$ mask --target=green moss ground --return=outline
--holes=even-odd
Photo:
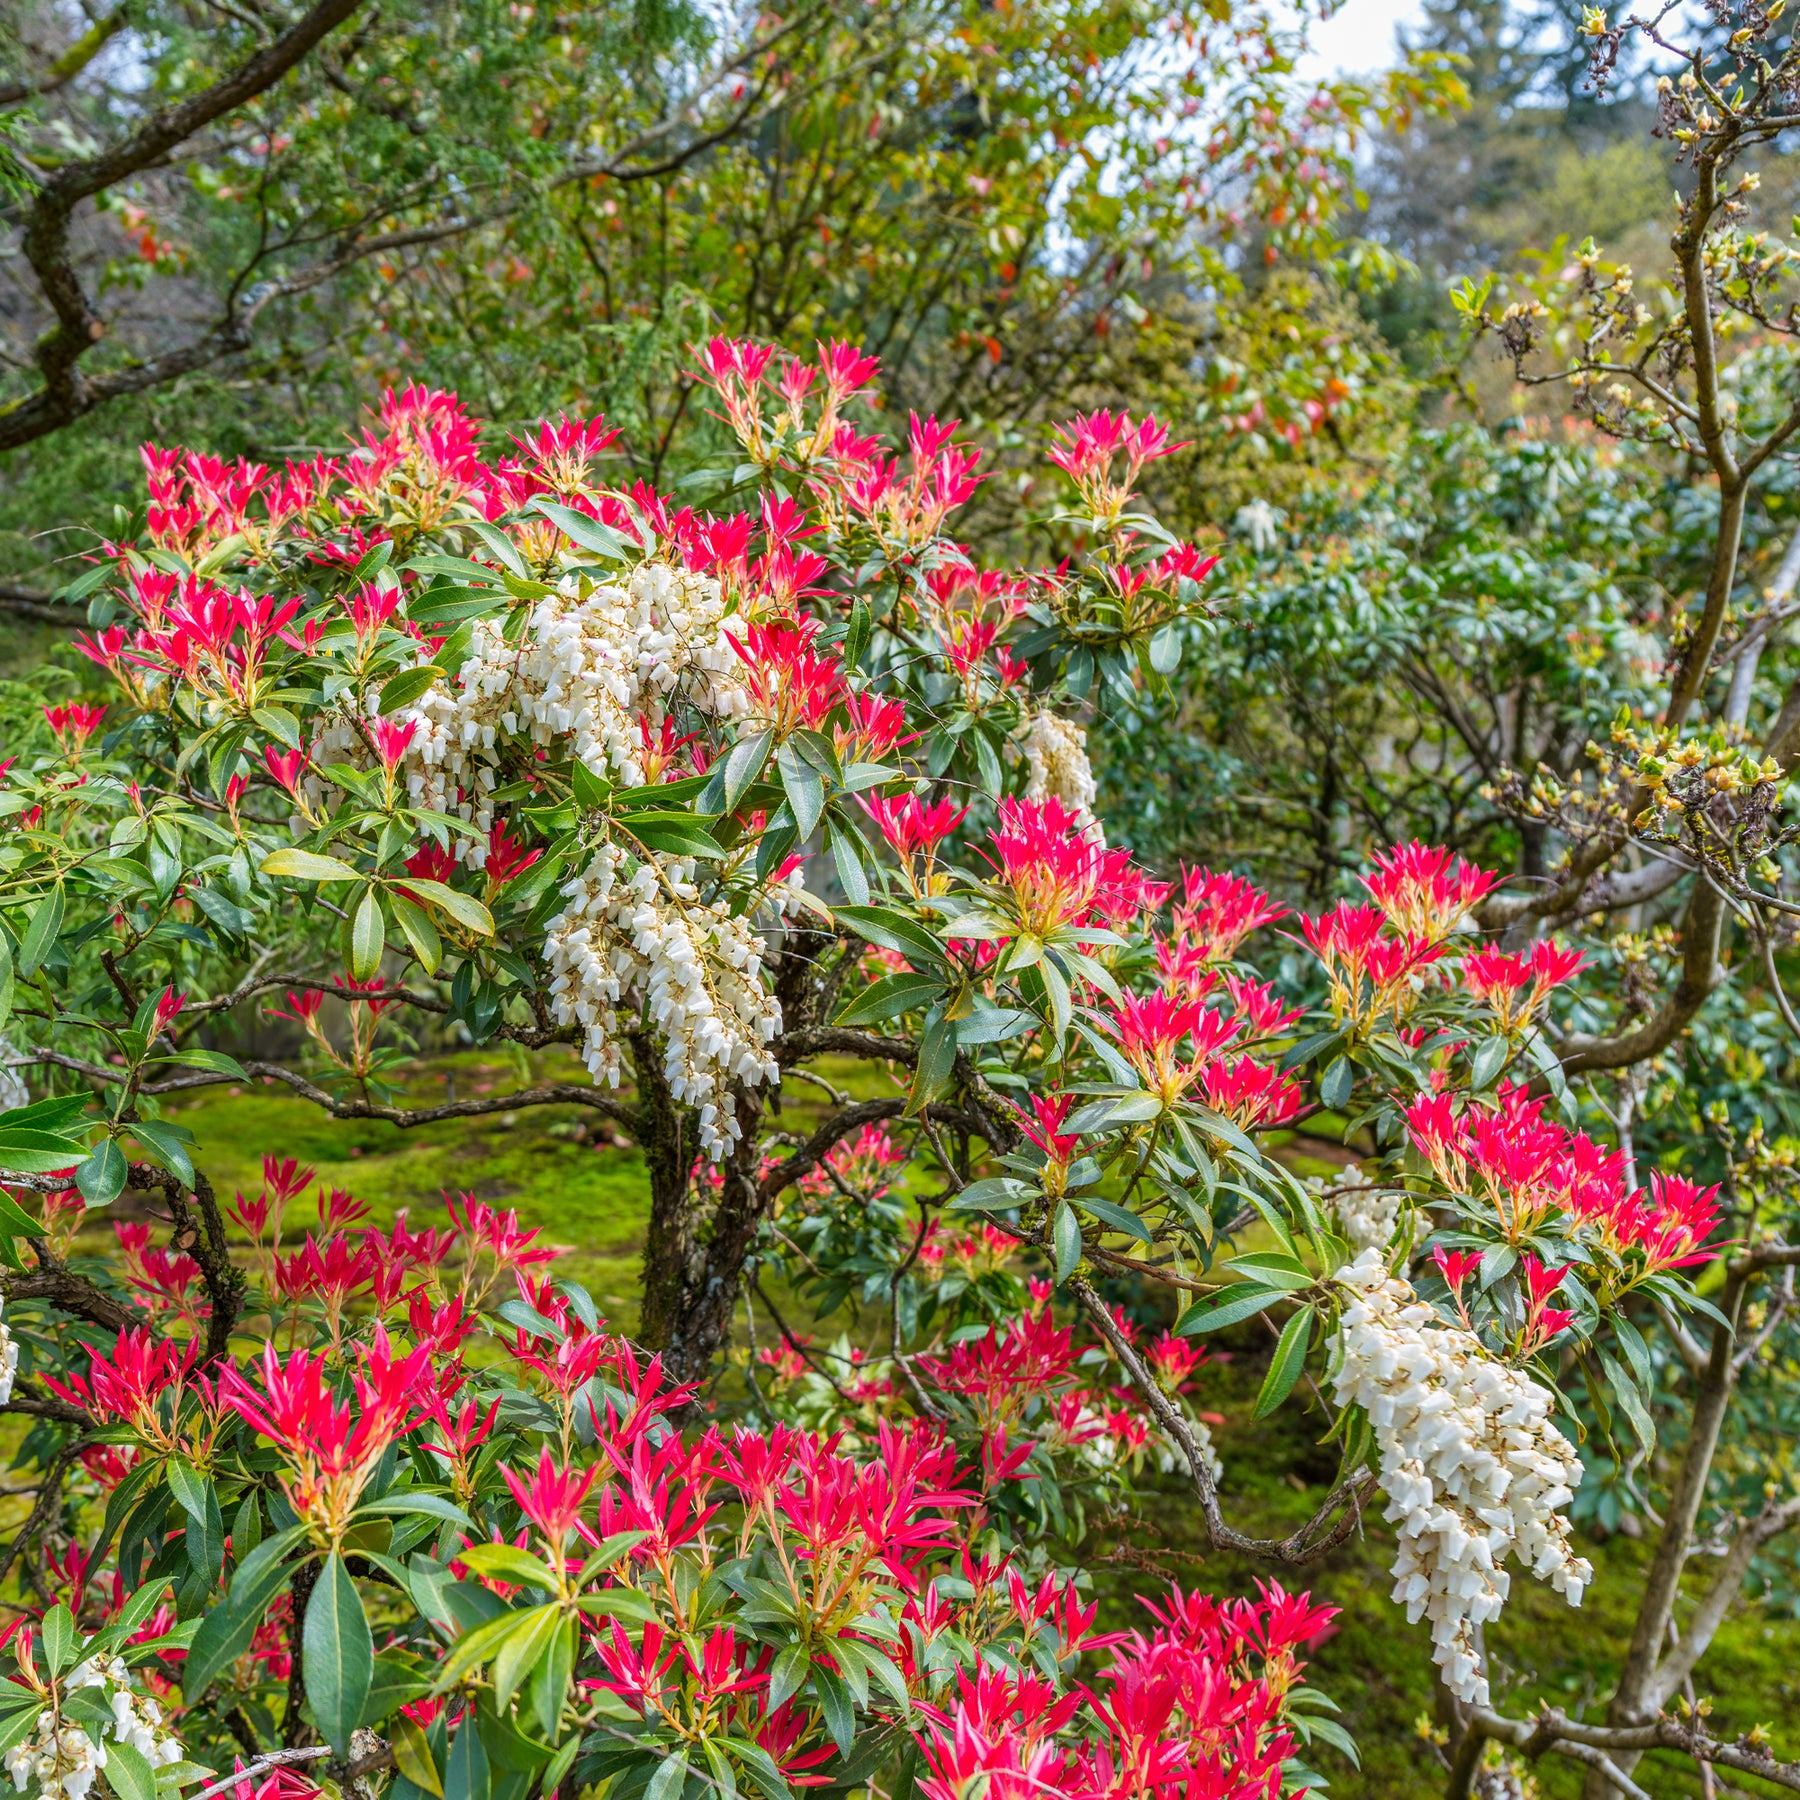
[[[650,1199],[642,1159],[582,1107],[542,1108],[446,1122],[405,1132],[381,1122],[336,1120],[270,1086],[207,1089],[173,1113],[198,1139],[196,1158],[223,1195],[257,1186],[264,1152],[297,1157],[369,1205],[378,1223],[406,1207],[414,1222],[441,1223],[443,1192],[467,1192],[510,1208],[570,1253],[565,1269],[588,1287],[616,1325],[629,1331],[636,1317],[637,1267]],[[1364,1759],[1360,1774],[1327,1751],[1317,1759],[1338,1800],[1423,1800],[1441,1790],[1440,1765],[1414,1729],[1434,1705],[1428,1641],[1387,1599],[1392,1530],[1374,1516],[1363,1533],[1298,1582],[1344,1610],[1338,1629],[1317,1655],[1312,1678],[1339,1702]],[[1516,1576],[1506,1615],[1491,1638],[1498,1701],[1515,1713],[1546,1699],[1573,1711],[1608,1691],[1630,1623],[1646,1546],[1616,1537],[1581,1547],[1596,1565],[1597,1579],[1579,1612],[1526,1576]],[[1315,1444],[1324,1424],[1292,1403],[1272,1421],[1250,1422],[1267,1346],[1245,1329],[1219,1346],[1226,1354],[1201,1376],[1202,1404],[1227,1418],[1215,1435],[1224,1464],[1226,1511],[1247,1530],[1292,1530],[1335,1469],[1334,1453]],[[1095,1574],[1109,1624],[1123,1626],[1143,1618],[1133,1594],[1159,1586],[1165,1576],[1222,1592],[1248,1593],[1265,1568],[1205,1552],[1203,1528],[1189,1494],[1173,1479],[1149,1496],[1144,1516],[1121,1541],[1103,1545]],[[1772,1725],[1781,1754],[1800,1755],[1800,1624],[1747,1610],[1727,1625],[1699,1669],[1698,1691],[1714,1696],[1717,1723],[1732,1731],[1760,1722]],[[523,1058],[472,1051],[423,1061],[408,1075],[408,1099],[419,1105],[444,1097],[448,1075],[460,1097],[581,1075],[571,1057]],[[1535,1771],[1546,1797],[1577,1796],[1581,1770],[1552,1756]],[[1304,1173],[1323,1173],[1341,1153],[1316,1139],[1285,1146],[1287,1160]],[[1658,1795],[1700,1794],[1698,1782],[1672,1757],[1649,1784]],[[803,1131],[818,1110],[819,1096],[790,1089],[790,1124]],[[884,1091],[884,1077],[865,1069],[825,1071],[860,1092]],[[600,1141],[581,1143],[571,1134],[583,1123]]]

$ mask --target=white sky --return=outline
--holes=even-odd
[[[1410,22],[1421,12],[1417,0],[1346,0],[1334,16],[1322,23],[1314,22],[1310,31],[1314,52],[1301,71],[1308,76],[1342,76],[1376,72],[1392,65],[1396,58],[1395,26]]]

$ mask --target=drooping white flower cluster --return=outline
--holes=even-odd
[[[1085,745],[1085,730],[1080,726],[1046,709],[1033,713],[1022,735],[1022,746],[1027,766],[1027,782],[1022,796],[1029,802],[1055,798],[1073,810],[1084,822],[1092,819],[1097,790]]]
[[[106,1750],[77,1725],[66,1722],[58,1731],[54,1712],[46,1708],[40,1715],[34,1735],[17,1744],[6,1755],[6,1767],[18,1792],[23,1794],[35,1777],[39,1792],[47,1796],[61,1794],[68,1800],[84,1800],[106,1762]]]
[[[0,1406],[10,1401],[15,1382],[19,1357],[18,1346],[6,1325],[0,1321]]]
[[[1409,1622],[1430,1618],[1435,1658],[1452,1693],[1468,1703],[1487,1704],[1488,1687],[1473,1629],[1499,1616],[1511,1583],[1504,1562],[1511,1556],[1577,1606],[1592,1575],[1591,1565],[1574,1554],[1561,1508],[1570,1500],[1583,1472],[1573,1448],[1551,1422],[1553,1395],[1527,1376],[1492,1359],[1470,1332],[1443,1326],[1405,1281],[1389,1275],[1380,1251],[1371,1247],[1336,1274],[1349,1293],[1335,1346],[1335,1392],[1339,1406],[1354,1402],[1367,1412],[1380,1453],[1380,1481],[1389,1501],[1385,1516],[1400,1529],[1393,1598],[1406,1606]]]
[[[1344,1167],[1333,1179],[1313,1184],[1321,1191],[1330,1190],[1332,1210],[1352,1247],[1360,1253],[1371,1249],[1384,1251],[1390,1246],[1405,1198],[1397,1188],[1384,1189],[1363,1179],[1360,1167],[1353,1163]]]
[[[84,1800],[108,1760],[105,1745],[66,1717],[58,1728],[56,1711],[47,1708],[40,1713],[34,1734],[8,1751],[4,1766],[21,1794],[35,1778],[41,1795],[62,1795],[65,1800]],[[158,1701],[135,1690],[132,1673],[119,1657],[101,1654],[79,1663],[61,1683],[65,1694],[98,1687],[113,1710],[112,1737],[142,1754],[155,1769],[184,1761],[182,1745],[166,1726]]]
[[[633,787],[645,783],[643,722],[658,733],[674,697],[717,720],[742,717],[749,709],[742,663],[730,641],[741,625],[736,614],[728,617],[717,579],[646,561],[616,584],[588,585],[566,577],[561,591],[537,601],[521,633],[509,641],[499,619],[476,620],[469,655],[455,675],[438,681],[416,703],[395,713],[396,723],[415,727],[403,766],[411,802],[464,820],[470,835],[456,846],[463,859],[475,855],[492,822],[491,794],[506,781],[498,746],[503,735],[565,750],[599,777]],[[365,769],[372,761],[355,720],[328,715],[310,748],[316,766],[341,761]],[[324,794],[322,779],[309,773],[311,792]]]
[[[749,918],[732,916],[725,898],[703,901],[689,859],[638,859],[611,843],[599,846],[584,872],[561,888],[568,904],[546,929],[545,957],[550,966],[553,1015],[559,1024],[579,1022],[584,1029],[583,1060],[595,1081],[617,1086],[620,1079],[621,1008],[643,1012],[665,1036],[664,1073],[674,1097],[697,1110],[701,1148],[716,1162],[740,1136],[731,1082],[775,1082],[780,1072],[767,1047],[781,1031],[781,1006],[761,981],[764,944]],[[770,904],[784,914],[800,903],[797,886],[779,882],[770,891]]]

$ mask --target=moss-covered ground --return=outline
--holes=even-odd
[[[506,1111],[404,1131],[381,1122],[336,1120],[270,1086],[206,1089],[174,1113],[197,1137],[197,1159],[223,1195],[257,1186],[263,1153],[297,1157],[369,1205],[378,1223],[407,1208],[414,1222],[443,1223],[443,1194],[465,1192],[511,1207],[569,1253],[565,1271],[585,1284],[618,1328],[630,1330],[636,1315],[637,1262],[650,1201],[642,1159],[587,1108]],[[1318,1652],[1311,1678],[1336,1699],[1363,1755],[1360,1773],[1328,1751],[1317,1759],[1339,1800],[1409,1800],[1441,1791],[1440,1763],[1415,1726],[1432,1715],[1433,1693],[1427,1639],[1387,1599],[1392,1530],[1378,1517],[1302,1580],[1317,1597],[1343,1608],[1336,1632]],[[1578,1612],[1524,1575],[1516,1578],[1506,1615],[1490,1638],[1499,1702],[1516,1713],[1544,1698],[1575,1712],[1607,1693],[1630,1622],[1647,1546],[1618,1535],[1582,1545],[1597,1567],[1596,1583]],[[1215,1434],[1224,1465],[1227,1512],[1247,1530],[1292,1530],[1335,1472],[1335,1451],[1319,1445],[1324,1418],[1293,1403],[1268,1422],[1249,1419],[1268,1347],[1248,1328],[1226,1338],[1201,1380],[1202,1405],[1226,1418]],[[1142,1615],[1133,1596],[1167,1580],[1245,1594],[1268,1569],[1205,1551],[1203,1528],[1189,1495],[1172,1479],[1148,1495],[1142,1519],[1100,1547],[1095,1573],[1109,1623],[1123,1625]],[[1770,1724],[1781,1754],[1800,1755],[1800,1624],[1747,1609],[1727,1624],[1700,1667],[1698,1690],[1713,1697],[1716,1722],[1730,1730]],[[406,1078],[411,1102],[504,1093],[533,1080],[578,1078],[573,1059],[472,1051],[419,1062]],[[1534,1772],[1545,1796],[1576,1796],[1581,1770],[1550,1756]],[[1700,1794],[1699,1782],[1672,1757],[1648,1784],[1657,1795]],[[798,1129],[817,1108],[808,1090],[790,1091]],[[1310,1145],[1290,1145],[1286,1153],[1303,1168]],[[864,1072],[854,1085],[867,1092],[884,1078]]]

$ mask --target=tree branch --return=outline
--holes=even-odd
[[[1105,1338],[1150,1409],[1177,1444],[1189,1466],[1212,1547],[1297,1566],[1314,1563],[1349,1538],[1360,1527],[1362,1510],[1375,1488],[1375,1475],[1359,1468],[1334,1487],[1314,1516],[1284,1539],[1256,1539],[1239,1532],[1225,1521],[1211,1469],[1195,1441],[1187,1421],[1145,1368],[1109,1310],[1087,1280],[1077,1274],[1066,1284],[1085,1308],[1097,1330]]]
[[[29,1274],[0,1276],[0,1292],[8,1303],[24,1300],[42,1300],[109,1333],[132,1329],[146,1322],[143,1314],[110,1296],[85,1277],[73,1273],[40,1250],[41,1269]]]
[[[41,380],[38,390],[0,410],[0,448],[15,447],[69,423],[97,404],[78,364],[105,333],[105,324],[91,304],[74,266],[69,237],[70,221],[78,204],[157,162],[206,125],[268,90],[307,56],[323,37],[363,4],[363,0],[319,0],[296,24],[217,82],[182,101],[158,109],[132,133],[93,156],[67,162],[42,184],[27,213],[20,246],[57,321],[36,345],[35,358]]]
[[[1680,1036],[1725,976],[1717,959],[1725,910],[1719,891],[1703,879],[1693,892],[1682,928],[1683,967],[1676,988],[1650,1018],[1633,1030],[1608,1037],[1571,1033],[1564,1041],[1558,1054],[1566,1072],[1624,1068],[1655,1056]]]

